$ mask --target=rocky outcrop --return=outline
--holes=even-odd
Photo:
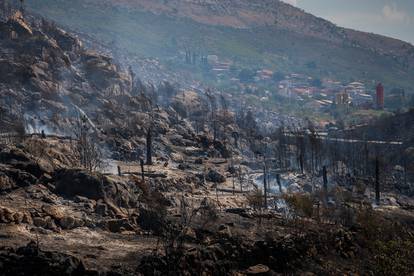
[[[114,95],[121,95],[127,88],[131,88],[130,79],[126,74],[121,74],[117,66],[113,63],[111,58],[106,56],[101,55],[96,52],[91,51],[87,51],[82,54],[82,60],[84,67],[86,78],[90,81],[92,85],[98,89],[103,90],[107,89],[112,87],[112,91]]]
[[[37,183],[37,178],[28,172],[6,166],[0,165],[0,192],[9,191],[10,191],[19,187],[26,187]]]
[[[226,177],[217,171],[213,169],[209,169],[209,170],[205,178],[207,179],[205,180],[215,183],[222,183],[226,181]]]
[[[337,254],[337,258],[354,258],[358,249],[352,234],[341,229],[327,233],[315,233],[311,231],[298,235],[287,235],[276,238],[269,237],[265,240],[259,240],[253,241],[247,238],[231,234],[231,231],[224,231],[229,225],[221,225],[217,233],[205,236],[206,232],[196,230],[199,247],[181,248],[170,247],[163,256],[152,255],[143,258],[137,270],[146,275],[174,271],[180,275],[192,274],[223,275],[264,275],[293,274],[314,261],[312,258],[318,254],[323,255],[328,253]],[[205,244],[199,237],[209,242]]]
[[[139,216],[137,222],[140,227],[144,230],[148,231],[152,231],[154,233],[159,235],[162,234],[165,228],[167,222],[166,221],[164,216],[162,212],[149,209],[150,208],[140,208],[139,211]]]
[[[46,173],[50,173],[52,171],[44,167],[39,164],[34,158],[30,156],[30,154],[23,151],[17,148],[7,148],[0,152],[0,162],[11,166],[15,168],[29,173],[37,178],[39,178]]]
[[[0,248],[0,259],[1,275],[63,275],[67,276],[84,275],[91,273],[86,270],[81,260],[75,257],[63,253],[43,251],[39,247],[35,242],[31,242],[23,247],[21,247],[16,250],[9,248]]]
[[[0,105],[5,107],[6,114],[13,114],[17,111],[26,115],[28,129],[43,127],[49,129],[54,128],[65,134],[72,127],[80,108],[87,114],[96,112],[98,108],[102,108],[104,97],[115,97],[121,95],[129,95],[131,88],[131,77],[113,62],[112,58],[96,52],[85,50],[77,37],[64,31],[46,20],[39,20],[33,17],[24,17],[20,12],[16,12],[8,22],[0,22],[0,36],[2,40],[0,44],[0,49],[2,53],[0,57],[0,92],[6,96],[0,98]],[[43,122],[38,122],[41,116]]]
[[[32,158],[29,154],[18,148],[9,147],[3,149],[0,153],[0,162],[2,163],[0,166],[0,192],[9,191],[15,189],[19,187],[27,187],[36,184],[41,177],[49,172],[49,170],[42,166]]]
[[[96,200],[103,198],[105,197],[104,187],[108,185],[108,182],[106,178],[102,176],[100,180],[97,176],[81,170],[69,170],[63,169],[57,171],[55,174],[56,183],[55,181],[56,193],[62,196],[73,198],[76,196],[81,196]]]
[[[10,208],[0,206],[0,223],[8,224],[12,223],[17,224],[25,223],[26,224],[32,224],[33,222],[32,218],[30,213],[26,212],[22,212],[10,209]]]
[[[85,170],[73,169],[62,169],[56,171],[54,175],[55,185],[55,192],[61,196],[72,199],[79,199],[80,197],[84,197],[88,199],[98,201],[96,208],[105,214],[107,209],[114,213],[120,213],[118,207],[128,207],[136,205],[137,199],[132,186],[122,181],[113,180],[105,176],[84,171]]]

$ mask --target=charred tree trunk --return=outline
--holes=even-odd
[[[213,121],[213,141],[215,142],[217,141],[218,131],[217,126],[217,122],[215,118]]]
[[[365,175],[368,175],[369,169],[369,163],[368,165],[369,155],[368,144],[366,141],[364,144],[364,154],[365,166],[364,171]]]
[[[239,165],[239,176],[240,188],[240,192],[243,193],[243,178],[242,171]]]
[[[301,153],[299,157],[299,159],[301,174],[305,173],[304,172],[304,162],[303,153]]]
[[[140,159],[141,174],[141,175],[143,182],[145,180],[144,169],[144,160],[142,159]]]
[[[147,154],[146,155],[146,164],[148,165],[152,165],[152,128],[150,127],[147,132],[146,141]]]
[[[328,185],[327,170],[326,166],[323,166],[323,182],[324,196],[325,204],[327,204],[328,200]]]
[[[267,174],[266,165],[264,165],[263,172],[264,186],[263,184],[264,188],[264,208],[267,209]]]
[[[405,156],[403,160],[404,170],[404,186],[407,187],[407,161]],[[410,189],[411,191],[411,186]]]
[[[375,163],[375,194],[376,204],[379,205],[380,205],[380,181],[379,160],[377,156]]]
[[[217,204],[221,210],[220,205],[220,204],[218,192],[218,183],[215,183],[216,197]]]
[[[277,182],[279,189],[280,194],[282,194],[283,190],[282,192],[282,187],[281,183],[280,174],[277,174],[276,177]]]
[[[25,12],[25,1],[24,0],[20,0],[20,8],[19,9],[22,14],[26,13]]]
[[[240,147],[238,145],[238,140],[239,136],[237,132],[233,132],[232,134],[234,141],[234,147],[236,148]]]
[[[235,173],[233,170],[232,175],[232,179],[233,191],[233,195],[235,195]],[[234,167],[233,168],[234,170]]]

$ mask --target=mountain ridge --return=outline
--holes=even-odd
[[[142,9],[153,12],[156,14],[163,13],[180,17],[190,18],[199,23],[246,29],[253,27],[266,26],[271,26],[275,25],[281,28],[316,37],[329,40],[338,41],[345,36],[350,40],[358,40],[358,35],[374,36],[378,39],[385,39],[389,43],[405,45],[407,48],[411,44],[402,40],[377,34],[341,27],[325,19],[313,15],[303,10],[281,1],[276,0],[254,1],[239,0],[235,1],[187,0],[152,1],[146,0],[123,0],[119,1],[105,0],[106,3],[116,5]],[[336,36],[325,37],[320,35],[319,31],[315,27],[319,24],[325,28],[325,32],[333,29],[338,28]],[[190,6],[187,9],[183,6]],[[387,49],[383,49],[385,53]]]
[[[94,0],[65,2],[49,0],[42,3],[28,2],[31,9],[66,26],[95,36],[109,44],[114,43],[123,51],[144,56],[164,56],[168,58],[175,56],[182,48],[179,42],[190,40],[195,44],[202,45],[206,52],[239,61],[243,66],[264,67],[276,67],[283,71],[304,73],[317,77],[332,77],[347,81],[352,79],[365,80],[369,82],[383,81],[386,85],[399,86],[409,89],[414,83],[414,46],[401,40],[339,27],[329,21],[312,15],[283,2],[271,0],[261,1],[216,1],[172,0],[166,1],[130,0],[114,1],[110,0],[98,1]],[[306,68],[306,64],[316,63],[318,68]],[[87,18],[95,21],[95,25],[86,22]]]

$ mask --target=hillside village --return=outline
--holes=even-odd
[[[350,124],[365,123],[385,110],[393,111],[400,110],[405,110],[411,106],[413,99],[405,90],[400,88],[386,87],[385,92],[378,94],[377,88],[381,81],[368,83],[357,81],[346,83],[328,78],[320,79],[297,73],[285,74],[267,69],[252,70],[238,67],[229,59],[221,60],[217,55],[207,55],[204,59],[200,59],[199,63],[186,60],[183,56],[177,60],[190,64],[194,68],[202,68],[203,72],[216,82],[222,94],[233,91],[246,95],[256,95],[258,103],[271,101],[276,106],[280,104],[281,98],[287,101],[296,103],[317,113],[329,116],[331,122],[346,117],[353,117],[353,113],[362,113],[361,117],[353,122],[349,121]],[[188,89],[199,91],[207,88],[199,82],[194,82],[188,85]]]

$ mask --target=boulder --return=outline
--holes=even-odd
[[[401,206],[402,209],[409,210],[414,210],[414,199],[410,198],[406,196],[401,196],[397,199],[397,203]]]
[[[55,223],[55,222],[52,217],[48,216],[47,215],[44,219],[46,224],[45,224],[44,228],[47,229],[54,231],[57,231],[58,228],[57,227]]]
[[[26,212],[24,212],[23,215],[22,223],[29,224],[27,225],[31,225],[33,224],[33,220],[31,214]]]
[[[236,214],[242,217],[249,218],[253,217],[252,216],[252,214],[248,212],[248,210],[244,208],[227,208],[229,209],[225,209],[226,214],[227,213]]]
[[[103,202],[101,201],[103,200],[99,200],[96,205],[95,210],[96,213],[102,216],[107,216],[108,214],[108,206]]]
[[[216,141],[212,144],[214,144],[214,148],[219,152],[222,158],[229,158],[231,154],[229,150],[227,148],[223,143],[219,141]]]
[[[8,208],[4,207],[0,207],[0,223],[10,223],[14,222],[13,211]]]
[[[1,275],[63,275],[61,276],[70,275],[89,275],[80,259],[63,253],[42,251],[36,243],[32,241],[27,245],[16,250],[8,248],[0,248],[0,253]]]
[[[34,218],[33,219],[33,223],[36,227],[45,228],[45,227],[47,223],[45,219],[41,217],[36,217]]]
[[[163,231],[166,224],[166,221],[162,213],[149,209],[141,207],[139,210],[139,216],[137,220],[138,223],[140,227],[144,230],[151,231],[155,233],[156,234],[161,234]]]
[[[0,191],[9,191],[19,187],[27,187],[31,185],[33,185],[37,183],[37,178],[31,174],[25,171],[13,168],[8,167],[0,166],[1,171],[0,174]]]
[[[17,212],[13,214],[13,217],[14,223],[19,224],[21,224],[23,222],[24,214],[20,212]]]
[[[218,183],[224,183],[226,181],[226,177],[220,173],[213,169],[209,169],[209,171],[206,176],[206,180],[211,182]]]
[[[63,30],[45,21],[43,24],[45,29],[48,33],[51,37],[52,36],[62,50],[68,52],[78,52],[81,48],[82,44],[80,40]]]
[[[45,168],[41,166],[30,156],[26,153],[20,149],[14,148],[9,148],[0,152],[0,161],[1,163],[10,165],[10,167],[23,171],[32,175],[37,178],[39,178],[44,174],[49,172]]]
[[[72,216],[65,216],[59,221],[59,225],[60,225],[62,229],[68,230],[84,226],[84,224],[83,220],[76,218]]]
[[[89,203],[90,201],[89,199],[83,196],[80,196],[78,195],[74,197],[74,201],[77,203]]]
[[[55,191],[57,194],[67,198],[75,200],[77,202],[82,201],[85,203],[92,203],[100,200],[111,207],[116,214],[118,211],[118,207],[124,207],[135,206],[136,198],[131,190],[132,188],[127,182],[123,182],[121,179],[108,177],[98,174],[94,174],[86,171],[74,169],[62,169],[57,171],[54,176],[55,180]],[[96,209],[102,210],[100,206]]]
[[[245,272],[248,275],[265,275],[271,270],[266,265],[258,264],[259,265],[252,266],[248,268]]]
[[[118,81],[122,79],[121,75],[116,65],[112,63],[112,59],[110,57],[104,56],[96,52],[91,51],[87,51],[83,53],[82,60],[85,64],[84,68],[86,73],[85,75],[88,80],[97,88],[103,90],[108,89],[111,85],[114,86],[114,81]],[[123,84],[127,85],[126,80],[123,80],[126,82]]]
[[[133,231],[134,229],[134,228],[127,219],[119,219],[115,220],[108,220],[107,222],[107,226],[108,230],[115,233],[119,233],[125,231]]]
[[[56,193],[62,196],[70,198],[75,198],[76,196],[80,196],[96,200],[104,198],[105,194],[103,186],[108,183],[107,179],[104,176],[100,179],[96,176],[81,170],[69,170],[63,169],[55,172],[56,186]]]
[[[0,152],[0,161],[5,164],[9,164],[17,162],[28,162],[32,160],[21,150],[16,148],[6,148]]]
[[[191,166],[186,163],[183,163],[179,164],[177,168],[180,170],[184,171],[186,170],[190,170],[191,168]]]
[[[8,177],[5,173],[0,171],[0,192],[5,191],[11,191],[11,190],[16,188],[17,186],[13,180]]]
[[[16,11],[15,13],[10,16],[7,23],[12,27],[14,32],[16,32],[19,36],[28,37],[32,35],[33,35],[33,31],[30,25],[25,19],[21,11]]]
[[[46,214],[50,216],[54,219],[58,221],[62,220],[65,216],[64,212],[61,207],[50,205],[44,205],[42,208],[42,209]]]

